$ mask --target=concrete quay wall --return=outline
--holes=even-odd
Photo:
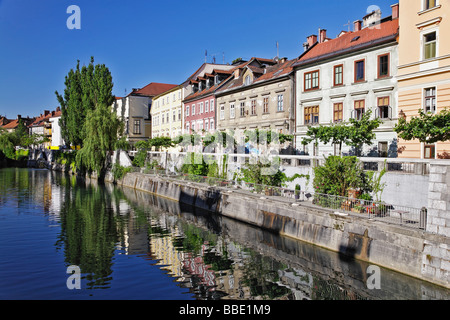
[[[293,204],[285,201],[264,197],[240,190],[232,190],[138,173],[129,173],[117,183],[120,185],[151,193],[166,198],[213,212],[290,237],[316,245],[364,261],[381,266],[449,288],[449,274],[450,238],[440,234],[436,234],[358,217],[339,214],[330,209],[317,207],[307,202]],[[112,175],[107,175],[106,181],[113,181]]]

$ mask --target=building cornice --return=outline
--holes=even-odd
[[[403,75],[399,75],[397,76],[397,80],[398,82],[412,79],[417,78],[433,75],[441,73],[450,72],[450,66],[444,66],[446,67],[435,68],[427,70],[415,72]]]

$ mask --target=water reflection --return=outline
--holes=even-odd
[[[310,299],[449,299],[449,290],[382,268],[380,290],[367,289],[367,263],[347,259],[336,253],[288,238],[279,236],[248,225],[129,188],[118,188],[111,185],[97,185],[95,181],[80,181],[73,177],[58,173],[39,170],[17,169],[1,169],[0,174],[0,207],[14,208],[16,214],[22,213],[30,203],[26,198],[33,198],[32,204],[53,221],[58,221],[60,228],[55,244],[58,251],[63,253],[65,266],[78,265],[82,271],[86,289],[96,290],[103,289],[111,294],[107,297],[123,297],[124,293],[113,284],[115,280],[123,276],[118,270],[119,256],[137,257],[148,264],[147,269],[154,267],[162,271],[156,277],[173,279],[164,289],[173,290],[173,284],[194,299],[242,299],[247,300],[268,299],[287,300]],[[133,259],[125,267],[126,278],[128,290],[148,293],[146,282],[159,283],[153,274],[145,280],[133,275]]]

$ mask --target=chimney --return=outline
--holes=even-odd
[[[56,112],[59,112],[60,111],[60,107],[59,106],[56,108]]]
[[[396,4],[392,5],[391,4],[392,12],[392,20],[398,19],[399,17],[399,3]]]
[[[362,24],[361,20],[357,20],[355,21],[354,22],[354,32],[360,31],[361,29]]]
[[[21,119],[21,115],[17,115],[17,119],[20,120]]]
[[[317,35],[309,35],[311,36],[307,37],[308,48],[309,48],[317,42]]]
[[[238,67],[234,72],[234,78],[237,79],[239,78],[239,71],[240,71]]]
[[[325,29],[320,29],[319,34],[319,41],[320,43],[325,42],[326,36],[326,34],[327,30]]]
[[[44,116],[46,116],[51,112],[49,110],[44,110]]]

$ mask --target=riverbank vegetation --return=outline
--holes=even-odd
[[[73,146],[79,146],[80,150],[76,154],[76,169],[80,172],[96,172],[100,177],[104,174],[109,165],[108,161],[112,151],[123,147],[127,144],[123,137],[124,125],[123,118],[118,116],[118,111],[111,108],[115,98],[112,93],[113,85],[112,76],[108,68],[103,64],[94,65],[94,58],[92,57],[89,65],[80,68],[80,61],[78,61],[75,69],[71,69],[65,79],[65,87],[63,95],[55,93],[60,104],[62,113],[60,123],[62,137],[67,144]]]

